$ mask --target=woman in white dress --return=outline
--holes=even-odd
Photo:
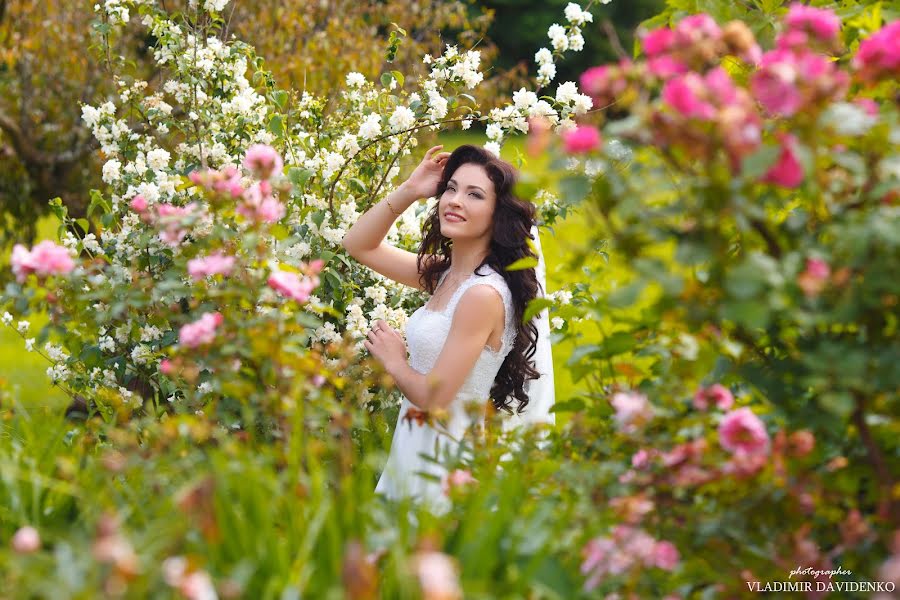
[[[443,146],[432,147],[408,179],[388,196],[365,212],[346,234],[342,243],[352,257],[388,278],[431,294],[429,301],[410,316],[403,336],[379,319],[363,344],[393,378],[404,397],[386,466],[375,491],[395,500],[407,496],[439,509],[447,505],[439,481],[447,472],[432,460],[457,449],[456,443],[473,423],[482,423],[488,397],[496,409],[519,414],[529,402],[528,382],[541,376],[530,358],[535,355],[538,333],[535,319],[522,324],[526,304],[541,292],[534,268],[506,271],[506,266],[524,257],[536,257],[526,240],[536,234],[534,205],[512,195],[517,175],[513,166],[477,146],[463,145],[452,153],[438,152]],[[431,196],[439,199],[423,226],[423,238],[417,255],[387,244],[384,239],[393,221],[414,202]],[[473,401],[482,409],[472,410]],[[435,478],[419,477],[424,472]]]

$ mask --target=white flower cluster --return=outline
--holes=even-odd
[[[424,63],[432,65],[430,76],[424,87],[426,91],[437,89],[438,85],[444,83],[463,84],[467,89],[472,90],[483,81],[483,74],[478,70],[480,66],[480,51],[470,50],[461,55],[455,45],[448,45],[443,55],[437,58],[426,55],[422,58]]]
[[[548,36],[553,52],[548,48],[540,48],[535,55],[535,61],[538,67],[537,78],[538,85],[545,86],[556,77],[556,66],[554,60],[554,51],[558,57],[567,51],[580,52],[584,47],[584,40],[581,29],[586,23],[593,22],[593,15],[574,3],[569,3],[565,9],[565,16],[570,25],[564,26],[557,23],[552,24],[548,30]],[[610,0],[601,0],[604,4],[608,4]]]

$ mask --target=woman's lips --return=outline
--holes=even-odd
[[[466,220],[454,214],[446,214],[445,217],[448,221],[457,222],[462,222]]]

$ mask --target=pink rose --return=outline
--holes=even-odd
[[[863,109],[869,116],[873,116],[877,117],[879,114],[879,107],[877,103],[870,98],[864,97],[859,97],[854,100],[855,104]]]
[[[593,151],[599,148],[601,143],[601,136],[599,131],[596,127],[588,125],[580,125],[575,128],[562,133],[562,137],[565,150],[568,154],[585,153]]]
[[[69,249],[48,240],[40,241],[30,252],[22,244],[16,244],[13,248],[11,258],[11,265],[13,273],[19,283],[24,282],[28,274],[35,273],[40,277],[44,277],[57,274],[62,275],[70,273],[75,268],[75,263],[69,253]]]
[[[133,198],[129,204],[129,207],[134,211],[140,214],[144,212],[148,208],[148,203],[142,195],[138,194]]]
[[[761,181],[778,185],[785,187],[792,188],[799,186],[803,182],[804,176],[804,170],[798,158],[795,147],[796,141],[796,137],[791,134],[786,134],[781,136],[782,150],[777,161],[762,178]]]
[[[188,229],[183,224],[183,220],[189,217],[193,217],[198,206],[195,202],[192,202],[183,207],[176,206],[171,204],[161,203],[155,205],[157,224],[162,230],[159,234],[159,238],[168,245],[173,247],[178,245],[188,233]]]
[[[611,400],[612,405],[616,411],[614,418],[619,426],[627,433],[636,431],[637,427],[650,420],[653,415],[652,407],[645,395],[635,392],[619,392],[614,394]]]
[[[193,171],[188,176],[195,184],[203,186],[218,192],[228,193],[233,197],[237,198],[243,194],[244,190],[241,184],[241,174],[239,170],[233,166],[227,166],[220,170],[209,169],[205,172]]]
[[[39,533],[33,526],[23,526],[16,531],[12,538],[11,543],[13,551],[19,554],[27,554],[35,552],[39,550],[41,546],[41,542]]]
[[[216,330],[223,322],[223,317],[219,312],[211,313],[206,312],[202,315],[200,319],[192,323],[182,326],[179,332],[179,341],[181,345],[189,348],[193,348],[212,343],[215,338]]]
[[[705,86],[703,78],[695,73],[687,73],[687,74],[669,79],[664,86],[662,92],[662,100],[686,118],[712,119],[716,112],[714,107],[702,97],[705,95]]]
[[[704,39],[718,40],[722,34],[721,28],[710,15],[703,13],[687,16],[677,24],[674,30],[675,38],[678,45],[690,45]]]
[[[272,189],[268,181],[261,181],[247,189],[243,195],[243,201],[235,210],[252,221],[272,223],[281,220],[286,213],[285,206],[272,195]]]
[[[275,270],[270,275],[267,282],[270,287],[287,297],[295,300],[301,303],[307,302],[313,290],[318,284],[318,278],[308,278],[301,280],[299,276],[295,273],[279,270]]]
[[[803,103],[803,96],[798,86],[801,75],[798,69],[796,55],[788,50],[772,50],[762,55],[759,69],[751,76],[750,85],[752,93],[769,113],[785,116],[791,116],[796,113]]]
[[[697,390],[694,397],[693,405],[698,410],[706,410],[711,402],[718,408],[725,410],[730,409],[733,403],[733,396],[729,389],[719,384],[715,384],[707,388],[702,387]]]
[[[579,78],[580,86],[585,93],[593,96],[597,95],[603,91],[608,87],[610,67],[606,65],[591,67],[583,72]]]
[[[858,50],[852,61],[853,66],[859,70],[863,79],[871,80],[883,78],[895,78],[900,77],[900,20],[895,20],[860,43]]]
[[[662,27],[646,33],[641,40],[644,52],[649,57],[653,57],[668,52],[673,45],[675,36],[674,31],[667,27]]]
[[[688,67],[672,57],[668,55],[664,55],[647,59],[647,69],[652,75],[660,79],[667,79],[673,76],[683,74],[688,72]]]
[[[255,144],[248,149],[243,162],[245,167],[254,171],[261,179],[268,179],[274,174],[280,174],[283,169],[283,163],[281,158],[277,151],[270,146],[263,144]]]
[[[795,1],[791,6],[783,22],[789,31],[808,31],[821,41],[830,42],[835,39],[840,30],[841,24],[839,17],[830,9],[821,9],[804,5]]]
[[[632,456],[631,462],[633,467],[637,469],[641,469],[649,464],[650,457],[650,453],[645,449],[641,449]]]
[[[603,537],[600,537],[589,540],[582,550],[582,554],[584,560],[580,568],[582,575],[586,575],[593,572],[589,578],[585,581],[584,588],[585,591],[590,591],[594,589],[600,584],[607,573],[608,559],[611,553],[615,552],[615,544],[611,539]]]
[[[831,274],[830,266],[824,260],[816,258],[807,258],[805,270],[798,277],[798,284],[801,288],[806,296],[810,298],[817,296],[825,287]]]
[[[209,256],[193,259],[188,262],[188,272],[195,282],[208,276],[219,274],[226,275],[230,274],[235,262],[235,257],[225,255],[220,252],[218,252]]]
[[[478,482],[478,480],[472,476],[470,471],[461,469],[456,469],[443,477],[441,484],[443,493],[448,496],[450,495],[450,491],[457,488],[464,487]]]
[[[173,372],[174,368],[170,360],[168,359],[163,359],[159,365],[159,369],[161,373],[165,375],[169,375]]]
[[[746,406],[727,413],[720,423],[718,431],[721,445],[732,453],[747,455],[760,455],[768,453],[769,443],[769,436],[762,421]]]
[[[652,558],[652,563],[658,567],[670,571],[674,570],[678,563],[679,559],[679,554],[677,549],[671,542],[665,541],[657,541],[653,547]]]

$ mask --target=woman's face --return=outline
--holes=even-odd
[[[483,166],[473,163],[465,163],[457,168],[449,180],[446,190],[439,199],[440,232],[445,237],[453,239],[462,238],[478,238],[491,235],[494,209],[496,204],[496,196],[493,184]],[[457,219],[447,213],[458,215],[464,220]]]

